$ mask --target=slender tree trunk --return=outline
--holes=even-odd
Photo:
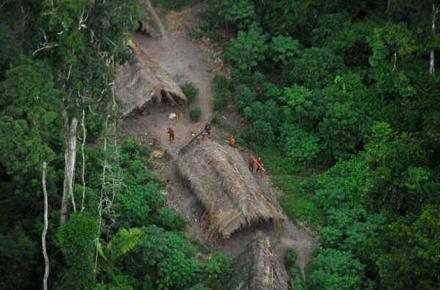
[[[45,263],[45,270],[43,280],[43,289],[46,290],[48,289],[47,283],[49,275],[50,264],[49,259],[47,252],[46,245],[46,238],[48,227],[48,196],[46,186],[46,175],[47,163],[43,161],[42,183],[44,198],[44,226],[42,234],[42,250]]]
[[[75,204],[73,188],[75,175],[76,153],[76,137],[78,121],[74,117],[70,123],[67,116],[67,112],[64,112],[64,119],[66,140],[65,163],[65,171],[63,189],[63,194],[62,198],[61,211],[60,224],[63,225],[67,219],[68,211],[68,207],[69,197],[72,201],[73,210],[76,211],[76,204]]]
[[[85,172],[85,168],[86,164],[85,159],[85,148],[86,136],[85,117],[85,112],[83,109],[82,113],[81,126],[83,135],[82,138],[81,150],[82,158],[82,196],[81,209],[81,213],[85,209],[84,205],[86,193],[86,189]]]
[[[439,11],[439,7],[436,6],[434,2],[432,5],[432,23],[431,27],[432,31],[432,35],[434,38],[436,33],[435,29],[436,23],[436,18],[437,14]],[[435,52],[434,48],[431,48],[430,55],[430,59],[429,72],[432,76],[435,72]]]
[[[393,71],[395,71],[397,67],[397,52],[394,52],[393,57]]]
[[[101,180],[101,191],[100,198],[98,206],[98,218],[99,230],[101,234],[102,219],[102,215],[104,204],[105,191],[107,190],[107,178],[106,178],[108,166],[107,151],[107,143],[108,125],[108,121],[110,116],[107,116],[105,123],[104,140],[103,148],[104,160],[102,171]],[[96,274],[97,269],[98,257],[98,243],[97,243],[95,251],[95,265],[94,270]]]
[[[387,10],[385,11],[389,12],[391,8],[391,1],[393,0],[387,0]]]

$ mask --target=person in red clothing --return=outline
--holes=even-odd
[[[251,153],[248,158],[248,166],[250,170],[253,174],[254,171],[255,163],[255,158]]]
[[[261,158],[259,157],[258,157],[255,163],[257,167],[256,172],[256,174],[260,173],[260,177],[263,177],[265,170],[263,166],[264,166],[264,165]]]
[[[228,142],[230,146],[235,147],[236,140],[234,136],[235,135],[230,135],[228,138]]]
[[[167,131],[168,133],[169,140],[169,144],[174,143],[175,135],[174,129],[172,127],[168,127]]]

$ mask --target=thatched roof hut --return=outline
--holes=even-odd
[[[261,189],[239,152],[230,146],[224,146],[209,140],[194,145],[190,145],[179,153],[178,166],[181,174],[188,182],[192,190],[205,208],[205,213],[203,217],[203,222],[208,232],[209,239],[216,238],[229,238],[231,234],[243,227],[264,222],[273,222],[279,225],[285,217],[279,208],[276,200],[272,198]]]
[[[178,84],[172,80],[171,76],[160,66],[160,64],[149,55],[133,40],[129,40],[128,44],[132,48],[135,53],[137,60],[136,64],[127,64],[120,68],[115,84],[115,91],[116,95],[122,104],[123,110],[123,118],[135,112],[142,110],[151,103],[160,103],[164,102],[171,103],[182,103],[186,102],[186,98]]]
[[[240,290],[288,290],[289,277],[283,265],[273,249],[269,238],[262,235],[257,235],[256,239],[249,244],[243,252],[233,260],[233,271],[229,276],[225,276],[222,281],[225,289]]]
[[[283,290],[288,288],[288,276],[284,267],[276,255],[272,248],[269,238],[265,237],[257,238],[251,248],[250,256],[254,259],[253,263],[253,267],[255,271],[250,283],[249,288],[251,290]]]

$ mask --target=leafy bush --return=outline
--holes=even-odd
[[[199,283],[199,284],[196,285],[190,288],[189,290],[211,290],[211,288],[208,288],[208,287],[204,285]]]
[[[257,121],[262,121],[268,123],[271,127],[271,129],[274,134],[278,134],[282,120],[282,116],[281,111],[279,107],[272,99],[264,103],[258,101],[253,103],[247,107],[243,111],[243,115],[248,123],[252,124]]]
[[[325,104],[324,98],[320,95],[304,86],[294,85],[289,87],[285,87],[282,91],[273,91],[273,93],[278,93],[279,97],[277,99],[281,102],[287,105],[283,109],[285,117],[287,122],[297,123],[303,126],[307,126],[313,128],[316,123],[320,121],[325,110],[323,107]]]
[[[368,119],[364,114],[355,108],[355,106],[347,102],[343,103],[336,102],[328,107],[323,119],[319,126],[319,133],[324,145],[335,159],[343,159],[356,152],[356,148],[359,143],[361,143],[368,129],[369,124]]]
[[[224,53],[224,58],[228,63],[232,65],[236,68],[241,71],[249,72],[265,59],[265,54],[268,48],[266,43],[267,37],[258,26],[254,25],[247,32],[239,31],[237,37],[232,39],[229,45]]]
[[[418,288],[429,289],[435,289],[440,282],[440,279],[436,270],[439,266],[439,259],[438,255],[440,247],[440,206],[438,205],[428,205],[423,209],[418,217],[413,221],[405,221],[401,219],[392,224],[387,226],[384,236],[382,240],[387,243],[393,243],[394,247],[387,253],[383,253],[378,260],[379,273],[384,286],[388,289],[414,289]],[[409,266],[413,271],[407,272]]]
[[[200,107],[197,107],[190,110],[189,115],[191,121],[196,122],[200,121],[202,115],[202,111]]]
[[[388,22],[374,29],[374,35],[369,40],[373,53],[370,59],[370,63],[373,67],[383,65],[383,61],[387,61],[393,66],[397,65],[397,60],[415,51],[417,47],[411,31],[407,27],[405,23],[396,23]]]
[[[221,75],[216,75],[213,80],[214,100],[213,108],[216,111],[220,110],[225,109],[231,97],[231,85],[229,80],[225,77]]]
[[[332,290],[336,289],[341,290],[364,289],[362,280],[364,267],[350,252],[340,251],[332,249],[320,249],[312,262],[311,267],[313,270],[308,276],[308,284],[311,289],[322,290]]]
[[[184,8],[185,5],[188,5],[195,2],[197,2],[200,0],[152,0],[154,6],[159,6],[164,9],[169,10],[176,10],[178,11]]]
[[[236,92],[235,101],[236,106],[238,110],[242,113],[244,109],[245,108],[250,105],[254,102],[256,101],[256,93],[247,86],[245,85],[239,85]]]
[[[303,51],[300,57],[294,59],[291,66],[286,66],[286,81],[289,83],[297,83],[309,88],[322,88],[333,83],[334,81],[335,75],[339,74],[344,71],[345,67],[342,57],[333,53],[329,48],[323,48],[311,47],[313,48],[308,48]]]
[[[181,88],[182,90],[187,99],[189,105],[190,104],[191,104],[199,94],[199,89],[192,83],[188,82],[181,86]]]
[[[286,253],[285,254],[284,259],[284,263],[287,269],[289,269],[295,266],[298,255],[298,254],[295,249],[288,249]]]
[[[142,257],[145,265],[157,266],[159,278],[158,283],[160,287],[171,289],[187,289],[191,287],[195,281],[201,266],[195,258],[195,250],[180,234],[172,232],[168,232],[156,226],[150,226],[144,229],[141,242]]]
[[[0,282],[0,289],[23,289],[30,288],[32,284],[31,271],[34,267],[38,267],[36,256],[41,255],[41,246],[39,246],[37,242],[28,237],[22,229],[18,228],[7,234],[0,233],[0,273],[2,273],[2,278]]]
[[[57,286],[58,289],[89,289],[93,287],[95,283],[94,262],[95,245],[99,234],[99,230],[96,218],[93,217],[86,213],[73,213],[65,224],[59,228],[56,234],[55,239],[57,245],[61,251],[68,267],[62,275],[62,279]]]
[[[275,137],[272,128],[271,124],[265,121],[264,121],[258,120],[260,121],[256,121],[251,124],[247,126],[247,137],[250,141],[256,143],[254,144],[265,146],[271,144],[275,141]]]
[[[284,149],[285,154],[291,161],[296,162],[309,162],[316,158],[320,151],[319,141],[317,137],[303,130],[297,125],[285,125],[282,129],[282,138],[281,138]]]
[[[293,57],[299,55],[300,51],[300,43],[296,40],[289,36],[277,36],[272,38],[270,46],[270,53],[274,62],[279,63],[285,65],[291,61]]]
[[[284,175],[286,176],[271,176],[274,185],[281,189],[284,193],[280,200],[281,206],[289,218],[300,221],[310,226],[317,228],[323,224],[324,217],[322,209],[318,207],[310,195],[302,187],[303,177]]]
[[[250,25],[255,17],[255,8],[253,2],[248,0],[233,0],[217,1],[213,1],[213,5],[216,14],[225,20],[226,22],[231,23],[242,29]]]
[[[216,285],[221,279],[230,275],[231,266],[231,262],[228,256],[223,253],[218,253],[208,261],[205,265],[203,270],[206,274],[208,278],[206,284],[210,286],[214,289],[220,289],[223,285]]]
[[[159,209],[154,219],[156,224],[168,230],[180,230],[184,229],[185,225],[184,219],[177,215],[173,209],[166,207],[162,207],[164,208]]]

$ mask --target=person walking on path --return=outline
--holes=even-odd
[[[175,136],[175,132],[173,128],[172,127],[168,127],[167,130],[168,135],[169,139],[169,144],[175,143],[174,142]]]

